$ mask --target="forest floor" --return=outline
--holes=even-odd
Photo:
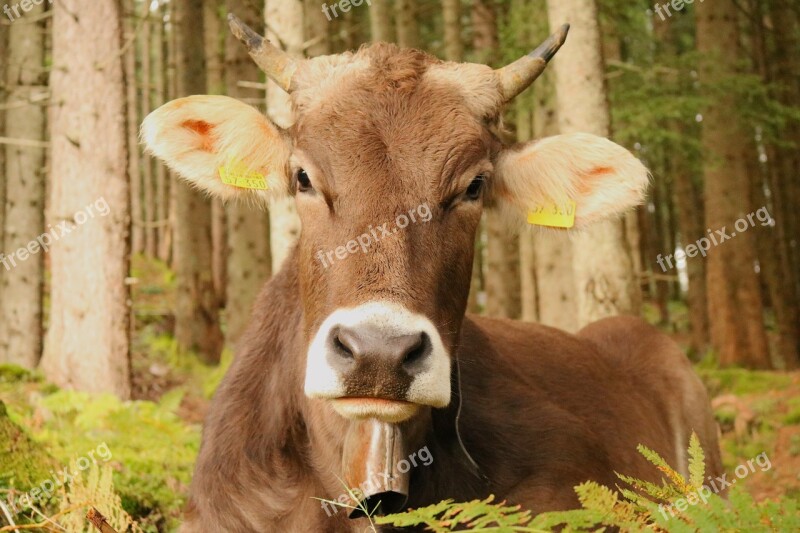
[[[133,297],[136,303],[137,333],[133,347],[133,400],[122,402],[110,395],[94,395],[65,391],[45,382],[38,373],[0,365],[0,400],[6,406],[7,417],[0,404],[0,449],[12,451],[0,458],[0,500],[5,501],[35,487],[66,466],[80,465],[80,460],[105,443],[110,453],[100,461],[113,472],[114,489],[126,511],[148,532],[173,531],[179,522],[200,441],[201,426],[212,396],[233,356],[225,351],[220,367],[203,366],[194,356],[180,353],[171,337],[168,312],[173,280],[170,271],[156,265],[140,266]],[[762,454],[762,461],[739,481],[758,500],[786,497],[800,501],[800,373],[754,372],[738,369],[718,369],[705,362],[695,365],[709,391],[722,432],[723,463],[729,479],[734,478],[735,469]],[[41,520],[76,500],[63,487],[41,497],[32,509],[14,511],[16,524]],[[680,341],[685,332],[673,324],[668,329]],[[0,529],[8,521],[0,516]]]

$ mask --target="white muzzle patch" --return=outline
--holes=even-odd
[[[346,394],[345,386],[339,373],[329,362],[332,357],[329,339],[332,329],[341,327],[355,329],[365,326],[378,330],[388,338],[423,333],[430,339],[432,350],[421,371],[416,372],[406,394],[406,402],[420,406],[445,407],[450,403],[451,389],[450,384],[451,360],[436,328],[427,317],[411,312],[403,306],[390,302],[370,302],[351,308],[338,309],[327,317],[311,341],[308,352],[304,390],[307,397],[331,400],[343,398]],[[362,419],[368,417],[398,419],[399,411],[412,415],[417,410],[381,402],[348,402],[336,402],[336,410],[345,417]]]

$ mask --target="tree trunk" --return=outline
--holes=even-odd
[[[697,185],[693,182],[691,172],[682,158],[674,158],[673,163],[673,173],[675,184],[673,192],[678,210],[678,223],[681,236],[681,243],[684,249],[704,235],[702,193]],[[705,273],[705,258],[699,255],[693,257],[687,257],[687,272],[688,280],[687,301],[691,335],[689,349],[697,356],[702,356],[708,348],[709,338],[708,309],[706,305],[707,297]]]
[[[265,15],[269,30],[267,36],[275,45],[283,44],[288,53],[296,57],[303,57],[303,0],[267,0]],[[284,260],[295,243],[300,231],[300,223],[294,203],[294,198],[272,201],[269,211],[270,239],[273,272],[279,271]],[[287,128],[293,123],[290,96],[270,80],[267,90],[267,107],[270,118],[280,127]],[[372,9],[376,9],[374,3]]]
[[[445,52],[446,59],[450,61],[461,61],[463,54],[463,44],[461,38],[461,4],[460,0],[442,0],[443,9]]]
[[[40,360],[42,348],[42,289],[44,281],[44,253],[36,239],[44,232],[45,152],[43,147],[24,146],[11,144],[6,146],[6,173],[4,236],[0,250],[9,255],[0,259],[6,271],[2,279],[3,304],[0,308],[0,362],[9,362],[33,369]],[[18,22],[10,27],[5,81],[8,89],[8,102],[34,101],[47,91],[45,67],[45,24],[40,21],[33,24]],[[38,102],[21,107],[13,106],[6,111],[6,125],[5,136],[11,139],[41,141],[45,138],[46,108]],[[27,16],[34,17],[44,12],[44,6],[34,5]]]
[[[155,159],[150,157],[142,157],[137,146],[137,151],[131,152],[142,160],[142,197],[143,205],[142,214],[145,225],[144,230],[144,247],[146,255],[150,258],[155,258],[157,254],[157,242],[156,229],[154,225],[155,219],[154,177],[153,172]],[[152,94],[153,90],[152,75],[152,33],[151,28],[154,21],[149,9],[149,5],[146,2],[140,37],[141,62],[142,66],[141,118],[145,117],[152,111]],[[137,131],[139,127],[138,121],[135,125]]]
[[[800,294],[800,216],[796,207],[800,204],[800,181],[797,177],[797,172],[800,167],[800,125],[795,121],[787,124],[785,137],[793,146],[770,147],[770,163],[773,169],[768,186],[773,208],[771,212],[775,222],[772,228],[778,272],[781,298],[776,305],[782,307],[783,330],[788,332],[787,337],[783,339],[781,353],[787,368],[800,368]],[[800,99],[800,88],[797,82],[800,77],[800,59],[797,53],[800,42],[798,35],[798,16],[788,0],[772,0],[769,4],[773,27],[774,55],[765,61],[770,81],[778,83],[777,99],[784,104],[796,106]],[[796,340],[795,347],[791,348],[792,334]]]
[[[393,42],[391,15],[391,6],[389,0],[372,0],[372,5],[369,10],[370,18],[371,42]]]
[[[227,340],[229,344],[236,342],[248,321],[253,303],[260,289],[271,273],[269,242],[269,214],[260,207],[243,203],[232,203],[227,206],[228,229],[227,302],[226,312]],[[228,95],[237,98],[263,98],[263,93],[257,90],[237,87],[238,81],[259,81],[260,70],[250,57],[246,48],[228,31],[226,38],[225,75]],[[236,13],[246,24],[257,28],[264,15],[247,0],[227,0],[227,11]]]
[[[560,131],[564,133],[580,131],[608,137],[610,122],[604,73],[600,34],[595,0],[548,0],[549,21],[553,29],[567,21],[571,23],[569,44],[562,49],[553,65],[555,75]],[[638,314],[637,304],[640,300],[638,282],[634,276],[631,254],[626,241],[623,222],[618,219],[599,223],[573,236],[572,240],[573,268],[577,309],[577,320],[573,322],[573,330],[604,317],[625,313]]]
[[[50,248],[52,279],[50,322],[41,366],[47,379],[61,386],[88,391],[109,391],[124,399],[130,396],[129,322],[129,291],[127,285],[130,219],[126,140],[121,17],[119,2],[112,0],[96,0],[88,10],[80,0],[61,0],[53,4],[53,53],[50,83],[52,94],[50,133],[52,148],[52,166],[48,230],[60,236]]]
[[[304,17],[306,24],[306,33],[305,40],[308,44],[306,52],[309,57],[314,57],[330,54],[332,50],[331,35],[331,23],[320,8],[320,2],[317,0],[305,0],[305,6]]]
[[[225,54],[223,43],[223,35],[227,37],[228,33],[227,26],[222,23],[222,0],[204,0],[204,17],[206,72],[207,93],[212,94],[227,94],[225,84],[223,63]],[[212,267],[214,288],[220,308],[225,308],[227,304],[226,298],[228,247],[226,207],[219,198],[211,198],[211,204],[212,218],[211,222],[212,232]],[[238,7],[234,5],[234,11],[225,7],[225,12],[232,12],[238,14]]]
[[[485,219],[487,238],[487,258],[485,278],[486,282],[486,315],[495,317],[518,318],[520,314],[520,262],[518,237],[509,234],[508,229],[501,216],[495,209],[486,210]],[[499,50],[495,12],[492,4],[485,0],[473,0],[472,6],[473,38],[474,48],[484,57],[479,57],[477,61],[495,67]]]
[[[397,42],[401,47],[418,48],[422,46],[419,33],[419,24],[417,20],[417,8],[418,10],[417,0],[395,0],[395,10],[397,33]]]
[[[677,224],[681,245],[684,250],[705,234],[702,195],[701,186],[697,183],[687,154],[677,146],[668,155],[666,169],[672,178],[672,197],[677,213]],[[699,254],[692,257],[686,257],[686,271],[688,279],[686,298],[688,310],[690,331],[689,352],[699,360],[707,351],[709,344],[709,330],[707,306],[706,275],[706,259]],[[655,53],[668,54],[673,57],[677,52],[677,42],[671,18],[667,17],[663,20],[655,16],[653,24],[653,34],[658,43]],[[669,120],[666,125],[678,139],[685,139],[689,133],[680,121]],[[656,269],[653,261],[658,253],[664,253],[660,249],[647,257],[651,267],[659,274],[674,275],[675,271],[663,272],[660,267]]]
[[[7,184],[7,180],[5,164],[5,155],[6,147],[0,144],[0,248],[4,242],[5,214],[5,193]],[[8,95],[5,81],[6,77],[7,61],[0,61],[0,102],[8,102]],[[4,24],[0,24],[0,57],[7,58],[8,50],[8,35],[10,27]],[[5,268],[0,268],[0,302],[3,298],[3,280]],[[5,118],[6,114],[4,111],[0,113],[0,132],[5,132]],[[0,322],[0,346],[4,341],[4,335],[2,322]],[[0,352],[0,360],[4,357],[3,352]],[[0,249],[0,254],[4,253],[5,249]]]
[[[182,181],[176,179],[172,184],[174,191],[175,222],[174,248],[177,284],[175,318],[175,337],[180,349],[196,351],[205,362],[214,363],[219,361],[223,341],[218,318],[218,302],[213,283],[211,234],[211,206],[206,196]],[[177,93],[182,96],[206,93],[204,56],[203,0],[175,0],[176,15]]]
[[[123,4],[123,43],[129,43],[124,53],[124,62],[126,85],[126,102],[128,141],[128,174],[130,178],[131,234],[131,250],[133,254],[141,254],[144,250],[144,223],[142,196],[142,175],[140,167],[138,127],[140,123],[138,116],[139,102],[136,59],[137,51],[135,31],[136,25],[136,0],[126,0]]]
[[[154,160],[155,170],[155,218],[157,222],[156,232],[157,248],[157,257],[163,261],[168,262],[170,258],[171,244],[171,230],[169,222],[169,201],[170,195],[168,174],[165,166],[160,160]],[[168,51],[168,38],[165,34],[164,21],[166,13],[166,4],[160,3],[158,10],[158,18],[153,35],[154,60],[153,67],[153,83],[155,90],[155,108],[166,103],[168,91],[167,63]]]
[[[678,276],[678,268],[662,272],[656,270],[657,258],[661,255],[674,255],[676,249],[669,237],[669,228],[667,198],[668,194],[666,176],[662,176],[654,180],[651,187],[653,204],[655,208],[654,215],[654,223],[651,228],[652,249],[656,250],[656,255],[652,256],[650,266],[657,275],[654,280],[655,286],[655,300],[659,313],[659,326],[666,326],[670,324],[669,308],[670,292],[669,279]]]
[[[746,233],[736,232],[732,227],[738,218],[745,216],[751,209],[746,160],[749,133],[739,121],[738,106],[731,92],[719,95],[703,114],[702,144],[705,156],[704,168],[705,226],[713,231],[726,228],[731,238],[708,252],[707,284],[711,342],[723,366],[740,365],[752,368],[767,368],[771,367],[763,320],[761,294],[757,275],[754,269],[756,256],[753,232]],[[721,75],[733,76],[741,58],[736,6],[732,0],[721,0],[712,4],[700,3],[695,6],[697,21],[697,50],[705,60],[699,67],[700,81],[711,85]]]

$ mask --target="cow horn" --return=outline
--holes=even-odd
[[[228,17],[229,26],[234,36],[246,45],[250,55],[258,66],[276,83],[287,92],[291,92],[294,88],[293,83],[293,77],[302,62],[294,58],[271,43],[248,26],[232,13]]]
[[[570,26],[569,24],[563,24],[561,28],[549,37],[537,48],[525,56],[506,66],[496,70],[500,84],[504,102],[510,101],[533,83],[545,69],[548,63],[565,42]]]

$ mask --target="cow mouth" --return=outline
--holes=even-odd
[[[416,415],[422,406],[406,401],[373,397],[340,397],[330,400],[335,411],[344,417],[353,420],[361,420],[374,419],[384,422],[397,424],[407,420]]]

